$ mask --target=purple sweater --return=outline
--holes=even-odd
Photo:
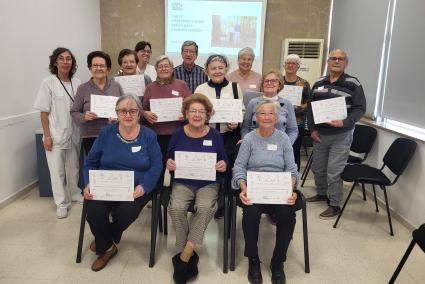
[[[186,135],[184,131],[184,127],[180,127],[172,134],[171,139],[169,143],[167,152],[166,156],[166,160],[171,159],[175,159],[174,155],[175,151],[185,151],[196,152],[213,153],[217,153],[217,161],[224,160],[228,166],[228,161],[227,157],[225,153],[223,139],[221,134],[214,128],[210,128],[209,132],[203,137],[197,138],[192,138]],[[174,179],[172,180],[195,187],[200,188],[212,183],[219,182],[219,176],[217,173],[216,177],[216,181],[193,180],[191,179]],[[204,140],[211,140],[211,146],[205,146]]]
[[[108,124],[108,119],[104,118],[98,118],[90,121],[84,120],[84,115],[86,111],[90,111],[90,94],[108,96],[114,96],[118,97],[124,94],[120,85],[115,80],[107,79],[105,86],[103,90],[99,89],[91,80],[79,86],[77,90],[76,96],[73,104],[70,111],[72,117],[75,122],[80,126],[81,130],[81,134],[83,138],[90,137],[97,137],[102,127]]]

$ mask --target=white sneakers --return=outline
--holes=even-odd
[[[60,219],[66,218],[68,215],[68,209],[65,207],[57,207],[56,214],[57,218]]]
[[[79,204],[83,204],[84,199],[83,198],[83,197],[80,192],[78,192],[74,193],[71,197],[71,201],[74,202],[78,202]]]

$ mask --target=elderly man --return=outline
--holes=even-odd
[[[330,219],[336,217],[340,211],[340,204],[342,200],[342,192],[343,182],[340,176],[346,164],[349,154],[355,124],[364,114],[366,107],[366,101],[362,86],[358,79],[343,72],[348,65],[348,57],[346,52],[341,49],[335,49],[330,52],[327,62],[329,71],[329,74],[318,81],[313,86],[308,107],[307,120],[308,118],[308,126],[311,132],[311,136],[314,141],[312,170],[314,174],[317,195],[306,199],[310,202],[314,202],[327,201],[329,207],[318,216],[322,219]],[[346,102],[347,110],[347,117],[342,120],[336,120],[326,123],[315,124],[311,106],[311,102],[326,99],[335,98],[338,97],[344,97]]]
[[[174,78],[182,80],[186,82],[190,89],[193,94],[198,85],[200,85],[208,81],[208,78],[204,72],[203,68],[195,64],[198,54],[198,45],[193,41],[187,41],[183,42],[181,49],[181,53],[183,61],[182,64],[174,68]]]
[[[297,76],[297,72],[300,66],[301,62],[300,57],[296,54],[291,54],[286,57],[284,62],[284,66],[285,74],[283,78],[284,80],[284,86],[289,85],[297,86],[302,87],[302,91],[301,106],[294,106],[295,112],[298,128],[298,136],[293,144],[293,148],[294,156],[298,171],[300,170],[300,152],[305,125],[305,118],[307,106],[307,102],[309,97],[310,90],[310,86],[307,80]]]

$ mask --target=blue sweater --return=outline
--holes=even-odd
[[[175,131],[171,137],[168,147],[166,158],[166,160],[170,159],[174,160],[175,159],[174,155],[175,151],[185,151],[196,152],[213,153],[217,153],[217,161],[224,160],[228,166],[228,161],[227,157],[225,153],[224,145],[222,136],[215,128],[210,128],[209,132],[203,137],[199,138],[192,138],[187,136],[184,131],[184,127],[180,127]],[[192,186],[196,188],[200,188],[215,182],[214,181],[195,180],[189,179],[172,179],[175,181]],[[206,140],[212,141],[211,142],[210,146],[203,145]],[[219,179],[218,173],[216,176],[216,183]]]
[[[139,134],[135,140],[131,141],[123,141],[118,132],[118,124],[112,124],[102,128],[85,161],[83,172],[85,185],[89,184],[89,170],[119,170],[134,171],[135,185],[142,185],[146,194],[153,191],[160,175],[162,168],[162,155],[156,138],[156,134],[151,130],[145,127],[141,127]]]

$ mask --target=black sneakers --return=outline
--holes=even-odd
[[[341,210],[342,209],[338,206],[330,206],[318,216],[320,217],[318,218],[325,219],[332,219],[338,216]]]
[[[272,284],[285,284],[286,282],[286,277],[283,270],[283,263],[276,263],[272,261],[270,265],[270,267],[272,274],[271,280]]]
[[[260,261],[258,257],[253,257],[255,258],[249,258],[248,278],[249,282],[253,284],[261,284],[263,281],[261,271]]]

